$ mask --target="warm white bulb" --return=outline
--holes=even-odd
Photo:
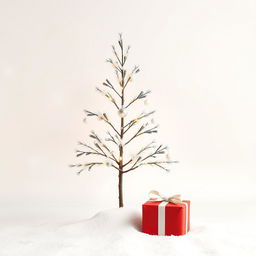
[[[118,110],[118,115],[122,118],[126,116],[128,114],[123,110],[125,109],[121,108]]]

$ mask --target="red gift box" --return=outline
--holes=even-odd
[[[186,234],[190,229],[190,201],[184,200],[177,204],[170,203],[163,201],[148,201],[142,205],[142,232],[153,235],[175,235],[177,236]]]

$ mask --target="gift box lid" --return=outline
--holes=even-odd
[[[155,207],[159,205],[162,201],[148,201],[146,202],[141,206],[145,207],[143,206],[150,207]],[[181,203],[177,204],[171,203],[169,203],[165,206],[168,207],[176,207],[174,208],[179,207],[184,208],[185,206],[185,205]],[[188,200],[182,200],[182,202],[189,203],[191,202]]]

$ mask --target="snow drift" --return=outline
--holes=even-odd
[[[141,232],[141,212],[124,208],[122,209],[114,209],[101,212],[89,219],[83,220],[75,220],[67,223],[53,224],[46,223],[38,225],[19,225],[12,228],[7,227],[0,230],[0,255],[3,256],[72,256],[97,256],[144,255],[151,256],[155,255],[188,256],[196,256],[207,255],[211,256],[228,255],[256,255],[256,249],[254,243],[254,236],[246,229],[238,228],[239,223],[227,225],[221,223],[201,224],[195,223],[192,218],[191,232],[184,236],[175,237],[151,236]]]

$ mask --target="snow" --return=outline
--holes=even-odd
[[[132,209],[128,208],[118,209],[111,209],[102,211],[90,218],[84,219],[80,217],[84,215],[82,210],[75,216],[70,216],[70,209],[53,209],[47,213],[45,209],[39,209],[22,210],[19,208],[2,208],[0,215],[0,256],[48,256],[94,256],[145,255],[149,256],[158,255],[184,256],[186,255],[195,256],[207,255],[211,256],[228,255],[237,256],[256,255],[255,232],[253,218],[255,214],[255,208],[246,208],[244,212],[251,213],[246,215],[249,218],[244,218],[243,211],[229,218],[223,215],[226,218],[194,218],[192,213],[192,221],[191,232],[184,236],[175,237],[153,236],[145,234],[140,231],[141,227],[141,214],[140,209]]]

